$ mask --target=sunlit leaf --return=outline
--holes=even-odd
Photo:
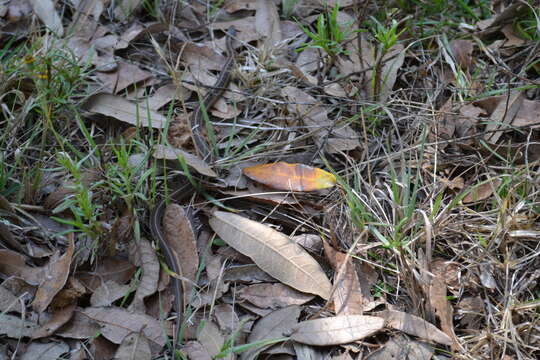
[[[259,165],[244,168],[242,173],[253,180],[278,190],[305,191],[310,191],[323,189],[332,187],[336,184],[336,179],[334,175],[321,169],[315,168],[302,164],[291,164],[283,162]]]

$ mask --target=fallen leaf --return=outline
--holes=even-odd
[[[160,87],[154,92],[152,96],[148,98],[147,102],[144,105],[151,109],[156,110],[161,108],[166,105],[173,100],[181,101],[185,101],[191,95],[191,91],[182,86],[178,87],[172,83]]]
[[[435,312],[440,321],[440,326],[442,330],[446,335],[453,340],[452,348],[456,351],[459,351],[458,340],[454,332],[453,315],[453,309],[447,298],[447,288],[445,280],[446,277],[445,266],[436,266],[438,262],[433,261],[430,268],[434,276],[430,278],[428,289],[428,296],[431,307]]]
[[[179,264],[181,273],[180,276],[188,281],[182,281],[182,285],[184,290],[184,304],[188,304],[191,292],[196,281],[197,274],[199,269],[199,255],[197,250],[196,235],[195,230],[189,216],[186,212],[183,207],[177,204],[170,204],[166,209],[163,218],[163,224],[165,239],[176,258],[176,263]]]
[[[277,339],[282,338],[291,332],[298,323],[298,319],[300,315],[301,307],[293,305],[274,311],[263,317],[255,323],[246,343],[252,343],[265,340]],[[259,354],[271,345],[264,345],[262,346],[253,347],[242,353],[240,359],[243,360],[255,360]]]
[[[289,111],[296,114],[310,130],[315,132],[315,141],[318,146],[324,146],[325,150],[331,153],[338,153],[342,151],[352,150],[360,146],[358,136],[352,128],[348,124],[329,120],[327,112],[327,107],[321,105],[311,96],[299,89],[291,86],[287,86],[282,89],[282,95],[287,98],[290,102],[288,106]]]
[[[513,90],[506,96],[499,103],[491,115],[485,128],[486,133],[484,139],[490,143],[495,144],[501,136],[504,131],[510,129],[509,125],[511,125],[518,112],[522,105],[524,98],[523,93],[519,90]],[[502,131],[495,131],[500,130]]]
[[[56,331],[70,320],[73,314],[76,307],[76,304],[73,303],[64,308],[54,311],[50,319],[46,323],[42,325],[34,331],[32,335],[32,339],[43,338],[51,335],[55,333]]]
[[[253,263],[248,265],[241,265],[229,267],[224,271],[223,277],[224,281],[245,283],[270,282],[277,281]]]
[[[473,189],[469,192],[467,194],[462,200],[464,204],[466,204],[484,200],[489,198],[498,188],[502,182],[500,179],[494,179],[481,184],[473,186]]]
[[[125,309],[117,307],[87,307],[81,312],[87,317],[97,322],[101,325],[101,334],[111,341],[116,344],[120,344],[126,336],[133,332],[141,332],[151,341],[161,347],[165,345],[163,326],[159,321],[147,315],[139,313],[132,313]]]
[[[456,306],[457,312],[461,316],[460,323],[464,325],[466,329],[472,329],[476,330],[479,329],[483,319],[485,311],[485,306],[484,302],[480,296],[474,296],[476,297],[469,296],[461,299]]]
[[[312,300],[314,296],[299,292],[288,286],[279,283],[273,284],[264,283],[266,284],[256,284],[245,287],[238,291],[238,296],[240,300],[246,300],[261,308],[269,308],[273,309],[280,308],[291,305],[302,305]]]
[[[56,342],[42,343],[36,342],[32,342],[26,349],[25,353],[20,357],[20,360],[32,360],[39,359],[43,360],[54,359],[60,359],[61,355],[69,352],[70,348],[64,341]]]
[[[94,292],[99,287],[109,280],[113,280],[119,284],[124,284],[132,278],[136,270],[135,266],[125,259],[113,257],[103,257],[97,264],[95,270],[88,272],[81,272],[75,273],[78,277],[89,290],[90,292]]]
[[[56,11],[54,2],[51,0],[28,0],[32,6],[35,13],[38,17],[46,26],[48,28],[59,37],[63,37],[63,28],[61,19]]]
[[[104,72],[100,71],[96,73],[97,78],[104,84],[105,90],[111,93],[116,94],[125,89],[130,85],[139,83],[154,77],[150,72],[141,69],[136,65],[120,61],[117,64],[117,69],[113,72]]]
[[[32,321],[24,319],[19,316],[15,316],[7,314],[3,314],[1,317],[0,335],[5,335],[11,338],[19,339],[23,337],[31,337],[32,334],[38,326],[37,324]]]
[[[323,242],[325,250],[325,255],[334,269],[334,285],[335,289],[332,295],[334,303],[334,310],[336,315],[362,315],[364,311],[364,298],[357,273],[351,257],[344,253],[339,252],[330,247],[327,242]]]
[[[164,127],[167,121],[166,117],[153,110],[148,109],[143,104],[131,102],[119,96],[103,93],[92,96],[85,105],[86,109],[91,112],[97,113],[117,119],[126,123],[138,126],[160,129]]]
[[[474,49],[473,47],[474,43],[470,40],[455,39],[451,41],[449,45],[455,60],[462,70],[467,71],[473,62],[472,55]]]
[[[384,319],[379,317],[358,315],[347,315],[343,316],[331,317],[304,321],[299,323],[292,335],[290,339],[304,344],[320,346],[324,346],[345,344],[363,339],[376,333],[383,329],[384,323]]]
[[[180,149],[176,148],[169,147],[160,144],[156,144],[153,149],[153,157],[157,159],[178,160],[178,158],[182,158],[186,161],[187,165],[191,167],[201,174],[207,176],[214,178],[218,176],[212,168],[203,160],[198,157]]]
[[[131,333],[123,339],[115,354],[113,359],[124,360],[122,359],[139,360],[148,360],[152,359],[152,355],[148,340],[142,333]]]
[[[141,268],[142,272],[132,302],[128,308],[128,311],[145,313],[145,308],[144,299],[156,292],[159,278],[160,266],[157,256],[149,241],[143,238],[141,238],[138,242],[132,241],[129,248],[129,257],[132,263]]]
[[[124,297],[130,290],[131,286],[127,285],[119,285],[116,281],[112,280],[107,280],[102,283],[97,289],[92,292],[92,296],[90,298],[90,303],[93,306],[111,306],[115,301]]]
[[[391,339],[385,343],[383,347],[369,355],[365,360],[383,360],[392,359],[415,360],[430,360],[434,352],[433,348],[427,344],[407,339],[403,336],[399,336]]]
[[[13,276],[21,278],[26,282],[31,285],[38,285],[42,279],[41,275],[43,271],[43,268],[31,267],[26,264],[25,257],[16,252],[10,250],[0,249],[0,272],[8,277]]]
[[[55,296],[65,285],[69,275],[71,262],[75,247],[73,237],[71,237],[65,253],[61,257],[58,252],[53,255],[44,269],[42,280],[39,286],[32,304],[33,309],[39,313],[43,312],[51,302]]]
[[[384,64],[380,72],[380,91],[378,95],[378,100],[382,103],[386,102],[390,95],[397,79],[397,73],[403,64],[405,59],[406,52],[404,47],[402,44],[398,43],[391,48],[383,57],[382,62]],[[372,96],[376,95],[373,93],[374,87],[369,84],[369,92]]]
[[[240,320],[237,313],[232,305],[223,303],[224,304],[219,304],[214,307],[214,316],[221,330],[228,334],[233,334],[233,332],[240,329],[241,325]]]
[[[275,189],[291,191],[313,191],[332,187],[336,184],[336,179],[334,175],[321,169],[315,168],[302,164],[290,164],[283,162],[259,165],[243,168],[243,174],[253,180],[261,183]]]
[[[282,39],[280,24],[280,19],[276,5],[273,1],[261,0],[256,0],[256,7],[255,24],[256,30],[262,39],[262,47],[263,51],[270,51],[278,45]]]
[[[218,326],[214,322],[210,321],[204,321],[204,323],[200,325],[200,329],[197,335],[197,339],[200,344],[205,348],[208,353],[212,358],[221,352],[225,339],[219,330]],[[230,356],[224,357],[227,359],[231,359],[232,354],[228,355]]]
[[[436,342],[441,344],[448,345],[452,345],[452,339],[447,335],[432,324],[421,318],[416,316],[399,311],[390,310],[386,310],[375,314],[385,319],[384,320],[385,327],[399,330],[410,335],[416,336],[420,338]]]
[[[143,0],[120,0],[116,2],[116,6],[114,10],[114,14],[115,18],[119,20],[124,21],[131,17],[136,10],[143,4]]]
[[[187,355],[189,359],[204,360],[211,360],[213,359],[208,352],[199,341],[189,341],[181,348],[182,352]]]
[[[55,335],[68,338],[79,339],[89,339],[94,337],[100,331],[100,327],[98,323],[86,316],[82,314],[82,309],[75,309],[69,321],[55,332]]]
[[[23,304],[21,302],[11,291],[4,287],[5,286],[0,285],[0,314],[15,312],[21,313]]]
[[[232,213],[216,211],[209,222],[211,227],[224,241],[241,253],[248,256],[263,270],[278,280],[300,291],[318,295],[325,299],[329,299],[332,286],[322,268],[306,251],[283,234],[267,226]]]

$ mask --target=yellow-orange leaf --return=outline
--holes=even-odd
[[[291,164],[283,162],[259,165],[244,168],[242,173],[253,180],[278,190],[305,191],[310,191],[323,189],[331,187],[335,185],[336,179],[334,175],[321,169],[312,167],[302,164]]]

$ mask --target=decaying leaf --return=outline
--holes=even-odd
[[[119,285],[116,281],[112,280],[107,280],[102,283],[92,294],[90,298],[90,303],[93,306],[111,306],[113,302],[124,297],[129,291],[131,287],[128,285]]]
[[[289,334],[298,323],[298,319],[302,308],[293,305],[274,311],[258,320],[255,324],[247,340],[247,343],[251,343],[263,340],[279,339]],[[241,355],[241,360],[252,360],[257,358],[258,354],[270,346],[269,344],[265,346],[255,347],[248,350]]]
[[[368,337],[383,329],[384,325],[384,319],[380,317],[357,315],[348,315],[303,321],[299,323],[291,337],[295,341],[306,344],[311,345],[323,346],[345,344]]]
[[[88,339],[94,337],[100,330],[99,324],[83,314],[81,309],[75,309],[73,314],[69,321],[55,332],[56,335],[68,338],[79,339]]]
[[[416,336],[420,338],[436,342],[441,344],[448,345],[452,345],[452,339],[432,324],[421,318],[404,312],[391,310],[386,310],[376,314],[384,318],[384,322],[386,327],[402,331],[407,334]]]
[[[157,256],[149,241],[143,238],[142,238],[137,242],[131,242],[129,251],[130,253],[130,259],[132,263],[142,268],[142,275],[139,282],[132,302],[128,308],[131,311],[145,312],[144,299],[156,292],[159,278],[159,270],[160,268]]]
[[[246,300],[259,307],[264,308],[269,308],[274,309],[284,307],[290,305],[301,305],[313,299],[314,296],[299,292],[288,286],[279,283],[273,284],[264,283],[266,284],[257,284],[248,286],[238,291],[238,296],[240,300]]]
[[[253,180],[261,183],[275,189],[291,191],[308,191],[319,190],[332,187],[336,184],[336,179],[334,175],[321,169],[315,168],[302,164],[291,164],[283,162],[259,165],[243,168],[243,174]]]
[[[56,294],[64,287],[68,278],[73,254],[75,248],[73,238],[70,238],[69,246],[64,254],[60,256],[59,253],[55,253],[51,258],[44,270],[44,275],[36,293],[32,306],[34,310],[40,313],[44,311],[51,302]]]
[[[325,299],[329,299],[332,286],[322,268],[306,251],[283,234],[267,226],[232,213],[216,211],[210,221],[211,227],[224,241],[241,253],[248,256],[262,269],[272,276],[284,283],[300,291],[318,295]]]
[[[38,285],[42,279],[41,275],[43,271],[43,268],[34,268],[27,265],[26,266],[25,257],[16,252],[9,250],[4,249],[0,249],[0,273],[1,273],[7,276],[13,276],[21,278],[29,284],[32,285]]]
[[[77,305],[73,303],[64,308],[55,311],[47,322],[35,330],[32,335],[33,339],[41,338],[52,335],[58,329],[68,322],[71,318]]]
[[[18,316],[3,314],[1,318],[0,335],[5,335],[11,338],[18,339],[24,337],[31,337],[32,334],[39,325],[34,322],[20,317],[22,316]]]
[[[506,96],[499,103],[493,112],[492,112],[485,129],[488,132],[485,136],[485,140],[495,144],[501,136],[504,130],[508,130],[522,105],[524,98],[523,93],[519,90],[513,90]]]
[[[110,257],[105,257],[99,262],[94,270],[90,272],[77,272],[78,277],[88,289],[92,292],[109,280],[113,280],[119,284],[124,284],[132,278],[136,270],[135,266],[125,259]]]
[[[472,64],[472,59],[473,47],[474,43],[470,40],[455,39],[450,42],[450,49],[455,60],[462,70],[467,70]]]
[[[70,348],[67,343],[62,341],[58,342],[57,341],[53,342],[43,343],[37,342],[33,342],[26,348],[26,352],[20,358],[20,360],[51,359],[60,359],[62,354],[69,352]]]
[[[218,327],[214,322],[210,321],[205,321],[201,325],[197,335],[197,339],[200,344],[205,348],[208,353],[212,358],[220,352],[223,346],[225,339],[221,333]],[[230,356],[225,359],[229,359],[232,357]]]
[[[262,38],[264,51],[269,51],[275,47],[282,39],[280,25],[280,18],[278,13],[276,4],[271,1],[261,0],[257,0],[256,5],[255,26],[257,31]]]
[[[104,85],[104,90],[113,94],[117,94],[129,87],[130,85],[140,83],[146,80],[151,79],[153,75],[149,72],[141,69],[136,65],[124,62],[116,62],[116,71],[111,71],[105,72],[101,71],[96,73],[98,78]]]
[[[131,333],[130,335],[126,336],[118,348],[114,356],[114,359],[123,360],[121,359],[140,360],[148,360],[152,359],[151,350],[148,341],[144,335],[140,333]]]
[[[184,304],[188,302],[194,282],[196,284],[196,277],[199,267],[199,255],[197,249],[196,234],[189,216],[181,205],[172,204],[166,207],[163,219],[163,225],[165,238],[176,259],[177,263],[180,267],[181,272],[180,276],[188,281],[183,281],[182,284],[184,291]]]
[[[404,47],[402,44],[398,43],[391,48],[384,56],[382,60],[384,64],[380,72],[380,90],[378,94],[373,93],[374,87],[369,85],[370,93],[373,95],[378,95],[378,100],[383,103],[388,99],[397,80],[397,73],[403,64],[405,59],[406,52]]]
[[[474,187],[463,199],[463,203],[466,204],[484,200],[489,198],[498,188],[502,182],[500,179],[493,179],[493,180],[486,182]]]
[[[432,347],[427,344],[406,339],[402,336],[398,336],[387,341],[382,348],[370,354],[365,360],[385,360],[390,359],[413,360],[430,360],[434,351]]]
[[[325,254],[334,269],[334,279],[335,289],[333,295],[335,315],[362,315],[364,310],[364,298],[357,273],[351,257],[344,253],[339,252],[330,247],[326,242],[323,242],[325,250]]]
[[[0,313],[6,313],[15,312],[22,313],[22,306],[21,302],[11,291],[4,287],[5,286],[0,285]]]

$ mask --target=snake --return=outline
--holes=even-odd
[[[204,116],[221,96],[228,85],[231,77],[231,70],[234,60],[234,50],[232,44],[232,39],[237,32],[232,26],[226,33],[226,42],[227,58],[221,70],[218,78],[213,86],[195,108],[190,118],[190,125],[194,147],[198,155],[209,162],[213,162],[214,157],[211,149],[202,133],[205,122]],[[165,262],[169,269],[175,274],[181,274],[181,265],[177,263],[175,254],[166,241],[162,228],[162,221],[166,206],[166,198],[162,198],[151,211],[149,221],[151,234],[154,240],[157,241]],[[174,304],[177,314],[172,345],[173,351],[177,348],[181,335],[181,327],[183,320],[183,290],[181,282],[177,277],[171,276],[173,290],[174,292]],[[180,186],[175,191],[171,193],[170,197],[178,202],[182,202],[191,196],[195,190],[193,186],[187,177],[183,176],[180,182]]]

